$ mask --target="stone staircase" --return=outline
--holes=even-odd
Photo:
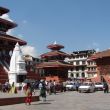
[[[0,65],[0,83],[5,83],[6,81],[7,79],[8,81],[8,74],[5,70],[1,64]]]

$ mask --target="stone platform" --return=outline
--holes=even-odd
[[[25,99],[26,97],[24,93],[20,91],[16,94],[6,93],[4,93],[0,92],[0,106],[7,105],[17,104],[21,103],[25,103]],[[32,97],[32,102],[39,101],[39,98],[38,93],[35,93]]]

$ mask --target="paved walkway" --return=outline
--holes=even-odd
[[[32,105],[19,104],[6,106],[0,106],[0,110],[110,110],[110,92],[109,94],[105,94],[102,92],[88,93],[84,93],[70,92],[66,92],[64,93],[60,93],[56,95],[53,95],[47,96],[47,101],[43,103],[42,101],[36,102],[32,102]]]

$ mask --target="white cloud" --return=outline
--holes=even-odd
[[[29,45],[25,46],[22,46],[21,48],[24,56],[25,55],[29,55],[34,57],[38,57],[35,47],[31,46],[27,46]]]

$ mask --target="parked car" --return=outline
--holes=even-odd
[[[99,90],[103,91],[104,86],[102,82],[98,82],[96,83],[95,84],[95,90]]]
[[[70,83],[66,84],[66,90],[68,91],[69,90],[74,91],[72,90],[76,90],[76,86],[75,83]]]
[[[95,87],[94,83],[90,82],[85,82],[79,86],[78,91],[81,92],[95,92]]]

